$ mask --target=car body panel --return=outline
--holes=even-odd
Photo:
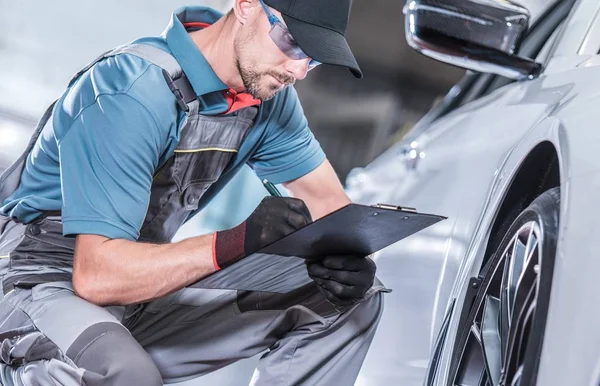
[[[598,330],[600,323],[600,314],[597,307],[598,278],[600,274],[600,265],[595,257],[600,248],[599,229],[597,216],[593,210],[600,190],[600,174],[596,172],[575,177],[563,184],[561,219],[561,231],[556,258],[552,294],[539,370],[538,385],[598,385],[598,364],[600,341]]]
[[[554,53],[555,56],[569,56],[580,53],[582,47],[596,20],[596,16],[600,10],[600,3],[590,0],[580,0],[576,5],[569,19]],[[598,52],[598,47],[596,47],[594,53]]]
[[[382,251],[376,256],[379,267],[406,265],[411,270],[419,260],[430,272],[415,269],[415,278],[412,283],[401,282],[408,274],[395,278],[385,274],[380,275],[387,286],[414,294],[420,291],[419,300],[432,299],[429,324],[424,323],[426,311],[401,314],[404,324],[420,326],[416,331],[396,330],[396,346],[402,347],[404,342],[427,345],[431,351],[449,304],[456,299],[440,364],[436,385],[444,385],[463,300],[469,279],[479,273],[494,221],[517,172],[532,150],[541,143],[550,143],[556,149],[560,166],[563,203],[555,280],[540,371],[540,385],[587,385],[597,381],[600,374],[598,367],[598,339],[585,340],[582,333],[573,344],[565,332],[573,327],[573,316],[585,319],[590,303],[573,301],[583,294],[594,292],[599,268],[593,264],[585,282],[572,283],[594,252],[573,229],[580,229],[573,214],[585,217],[586,238],[593,237],[588,229],[596,230],[591,202],[573,197],[596,196],[600,166],[598,151],[600,132],[596,127],[600,117],[600,57],[595,55],[577,55],[578,47],[592,25],[593,14],[586,19],[579,8],[565,24],[569,27],[577,24],[582,31],[559,35],[557,46],[542,76],[537,79],[513,83],[456,110],[425,127],[415,127],[414,131],[365,168],[351,173],[347,182],[348,192],[352,199],[367,204],[379,202],[416,207],[419,211],[446,215],[448,219]],[[394,363],[421,363],[424,350],[414,350],[411,355],[399,353],[388,359],[369,354],[365,368],[373,366],[371,356],[386,368]],[[382,326],[393,325],[398,312],[384,314]],[[577,319],[577,324],[589,332],[595,324]],[[373,345],[384,339],[390,347],[389,335],[377,334]],[[584,0],[586,10],[596,9],[597,4]],[[600,312],[592,312],[591,319],[597,326]],[[386,306],[394,309],[396,300],[390,296]],[[568,376],[572,369],[582,373],[576,378]],[[576,254],[580,264],[571,263],[571,254]],[[585,188],[586,178],[591,178],[590,191]],[[587,354],[585,361],[577,359]],[[425,342],[425,328],[429,331]]]

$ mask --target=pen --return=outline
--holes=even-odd
[[[270,194],[271,196],[278,197],[282,197],[281,193],[278,190],[273,183],[272,183],[266,179],[263,179],[262,182],[266,189]]]

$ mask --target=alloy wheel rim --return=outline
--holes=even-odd
[[[488,286],[479,290],[485,291],[478,304],[473,305],[477,310],[474,319],[470,321],[468,338],[464,345],[456,375],[455,384],[485,386],[520,386],[523,372],[529,332],[534,318],[537,299],[538,281],[542,256],[542,232],[538,223],[534,221],[529,221],[521,226],[513,235],[493,270]]]

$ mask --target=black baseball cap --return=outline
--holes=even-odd
[[[265,3],[280,12],[290,32],[302,50],[313,59],[322,63],[347,67],[356,78],[362,78],[362,73],[345,37],[345,33],[350,14],[352,0],[264,0]]]

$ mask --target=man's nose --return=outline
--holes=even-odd
[[[294,60],[292,59],[288,61],[286,68],[288,71],[292,73],[296,80],[301,80],[305,78],[308,72],[308,66],[311,58],[306,58],[302,59]]]

